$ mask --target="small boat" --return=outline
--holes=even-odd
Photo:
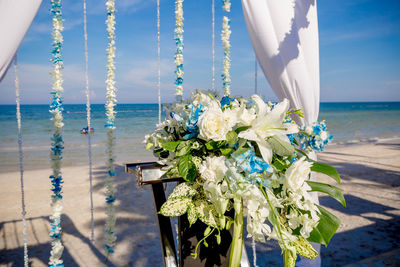
[[[86,127],[80,130],[81,135],[82,134],[88,134],[89,133],[89,129],[90,128]],[[94,133],[94,128],[91,127],[90,129],[90,133]]]

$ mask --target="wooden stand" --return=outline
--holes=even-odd
[[[178,259],[174,241],[170,218],[157,213],[166,199],[165,193],[163,187],[163,183],[174,182],[183,182],[183,178],[166,178],[163,171],[161,171],[161,165],[154,162],[147,162],[145,163],[134,163],[126,164],[126,172],[131,173],[137,177],[139,185],[143,185],[147,184],[152,186],[153,197],[160,235],[161,244],[164,261],[164,266],[169,267],[194,267],[229,266],[229,259],[233,228],[232,226],[230,231],[225,230],[221,231],[221,244],[217,244],[215,237],[211,236],[207,239],[208,247],[201,245],[197,251],[198,255],[195,260],[192,255],[198,242],[204,237],[203,233],[207,227],[205,224],[198,220],[195,224],[190,227],[186,214],[178,218],[179,248],[179,259]],[[241,267],[250,266],[245,249],[243,249]],[[234,217],[233,211],[228,216]]]

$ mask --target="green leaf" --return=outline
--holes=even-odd
[[[175,151],[177,147],[182,141],[180,140],[181,141],[171,142],[166,142],[162,144],[162,147],[167,150],[170,151],[174,152]]]
[[[319,217],[320,217],[319,223],[315,229],[311,232],[310,236],[307,240],[310,242],[313,242],[322,244],[326,246],[328,245],[331,239],[339,227],[340,225],[340,219],[322,207],[318,205],[317,205],[320,211]]]
[[[211,140],[212,141],[208,141],[205,145],[208,150],[212,150],[217,149],[217,144],[216,142]]]
[[[185,141],[181,142],[177,147],[176,150],[177,152],[176,151],[176,156],[183,156],[189,153],[191,149],[191,142],[189,141]]]
[[[312,190],[310,191],[315,191],[327,194],[338,201],[338,202],[342,204],[342,206],[346,208],[346,203],[341,189],[337,187],[327,184],[323,183],[310,181],[306,181],[309,186],[310,186]]]
[[[199,199],[194,202],[198,216],[199,219],[204,223],[209,226],[214,227],[218,227],[217,221],[218,221],[217,217],[217,213],[213,205],[205,200]]]
[[[241,147],[235,151],[234,154],[242,154],[246,152],[249,148],[250,147]]]
[[[178,170],[183,179],[189,182],[193,182],[195,180],[197,173],[196,167],[192,160],[192,156],[189,154],[180,158],[178,165]]]
[[[340,176],[335,168],[329,165],[317,162],[313,162],[313,164],[311,167],[311,171],[322,173],[332,178],[340,184],[341,182]]]
[[[192,201],[190,198],[182,198],[184,197],[180,198],[169,199],[161,206],[160,211],[159,213],[165,216],[173,217],[180,216],[186,213],[188,209],[189,205]]]
[[[187,182],[185,182],[178,185],[174,188],[172,192],[169,196],[168,199],[176,198],[181,197],[191,198],[196,195],[197,191]]]
[[[187,215],[190,226],[191,226],[197,221],[198,217],[195,206],[194,206],[193,202],[190,202],[188,206]]]
[[[235,131],[238,135],[239,133],[248,129],[252,127],[250,126],[241,126],[243,127],[238,127]]]
[[[221,153],[225,156],[228,156],[230,154],[235,150],[231,148],[222,148],[220,149]]]
[[[237,134],[235,131],[229,131],[226,135],[226,139],[229,145],[234,145],[236,143],[238,135]]]
[[[281,156],[292,156],[295,151],[294,147],[288,142],[281,140],[280,138],[276,136],[273,136],[268,138],[268,142],[271,146],[274,152]]]
[[[277,169],[281,171],[285,170],[288,167],[282,163],[284,162],[282,162],[276,158],[275,157],[272,163],[273,166]]]

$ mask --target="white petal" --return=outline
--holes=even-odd
[[[238,137],[243,138],[248,140],[257,141],[259,140],[259,138],[256,134],[253,129],[249,128],[251,129],[249,129],[245,131],[240,132],[238,135]]]
[[[271,163],[272,159],[272,154],[273,156],[272,149],[268,143],[264,140],[259,139],[257,142],[259,149],[264,160],[265,161],[268,163]]]

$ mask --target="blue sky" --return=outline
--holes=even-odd
[[[396,0],[361,0],[343,1],[317,0],[319,21],[320,47],[321,101],[400,101],[400,2]],[[156,103],[157,96],[156,0],[117,0],[117,39],[116,76],[119,103]],[[49,1],[44,0],[34,21],[19,49],[19,62],[22,97],[22,104],[46,104],[50,102],[51,79],[50,75],[51,17],[49,13]],[[184,85],[186,94],[195,89],[209,89],[211,85],[211,1],[187,0],[184,2],[185,30],[185,74]],[[85,103],[83,20],[82,2],[73,0],[63,0],[64,26],[64,99],[65,103]],[[254,90],[254,55],[248,35],[239,0],[232,0],[231,24],[232,64],[232,95],[251,95]],[[93,103],[104,103],[106,63],[105,1],[88,0],[89,72]],[[174,18],[174,0],[161,0],[161,86],[163,102],[169,102],[173,99],[174,89],[174,69],[173,58],[175,47],[173,38]],[[216,87],[221,93],[222,83],[220,77],[222,66],[222,52],[220,37],[222,14],[220,1],[216,0]],[[14,74],[11,68],[7,75],[0,84],[0,104],[15,104]],[[259,68],[258,73],[258,91],[268,99],[275,100],[275,96]]]

